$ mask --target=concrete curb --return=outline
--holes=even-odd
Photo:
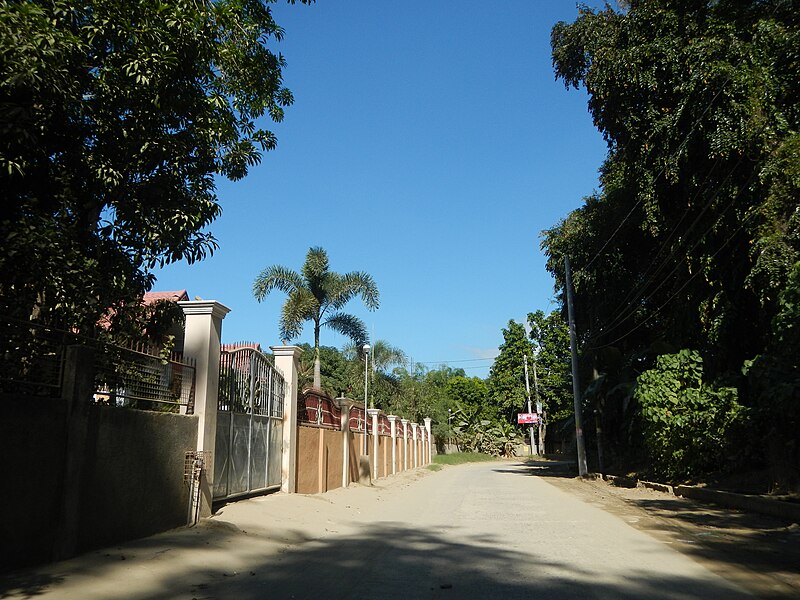
[[[642,487],[674,495],[676,495],[673,486],[666,484],[659,483],[655,482],[643,481],[638,481],[637,487]]]
[[[739,509],[793,521],[800,523],[800,503],[787,502],[762,496],[740,494],[710,489],[705,487],[681,485],[676,486],[655,482],[644,481],[628,477],[624,477],[605,474],[591,473],[586,476],[590,479],[601,479],[610,483],[615,486],[628,488],[641,487],[672,495],[684,497],[708,503],[712,503],[731,508]]]
[[[675,495],[713,503],[728,507],[745,510],[789,520],[800,522],[800,504],[776,500],[760,496],[738,494],[693,486],[676,486],[674,491]]]

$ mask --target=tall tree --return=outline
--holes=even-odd
[[[217,247],[207,228],[220,213],[214,175],[240,180],[277,143],[274,134],[255,123],[265,115],[278,123],[294,98],[282,82],[284,58],[267,47],[284,36],[268,7],[272,0],[159,1],[87,0],[4,1],[0,3],[0,200],[0,311],[24,320],[32,316],[49,317],[83,333],[93,329],[102,315],[112,315],[112,327],[153,283],[152,268],[169,262],[201,260]]]
[[[386,409],[393,404],[393,397],[400,393],[399,384],[399,379],[392,368],[404,364],[407,359],[405,353],[399,348],[384,340],[376,340],[371,345],[369,352],[369,389],[370,403],[381,409]],[[361,389],[363,397],[364,383],[364,358],[363,349],[352,344],[344,348],[344,355],[353,362],[358,364],[357,368],[352,371],[354,375],[352,389]]]
[[[524,376],[524,358],[526,354],[530,359],[533,355],[533,347],[527,336],[523,325],[511,320],[506,328],[502,330],[503,342],[499,348],[499,352],[490,371],[488,380],[489,400],[503,416],[505,420],[511,422],[515,413],[524,409],[527,399]]]
[[[763,403],[764,419],[788,437],[796,434],[796,408],[782,416],[765,400],[777,394],[798,405],[797,358],[779,362],[768,357],[778,351],[773,344],[793,273],[800,261],[800,153],[800,26],[795,0],[745,1],[735,0],[639,0],[627,2],[624,10],[582,8],[575,23],[558,23],[551,32],[555,75],[568,86],[585,87],[593,120],[609,144],[608,156],[601,170],[601,190],[544,235],[543,246],[548,255],[548,268],[564,288],[563,256],[568,255],[573,265],[577,330],[585,358],[601,369],[600,351],[615,351],[618,372],[627,383],[654,365],[655,357],[685,348],[699,351],[708,380],[738,387],[743,404]],[[749,365],[756,367],[748,386],[740,373]],[[605,382],[608,388],[619,390],[621,380]],[[770,371],[758,376],[758,366]],[[793,450],[796,465],[800,452]]]
[[[300,335],[306,321],[312,321],[314,328],[314,387],[321,388],[320,361],[320,330],[325,326],[351,339],[358,348],[368,340],[367,328],[359,318],[341,311],[350,300],[359,296],[370,311],[379,308],[379,291],[372,277],[365,272],[350,272],[343,275],[330,270],[328,255],[322,247],[311,247],[308,252],[300,273],[279,265],[273,265],[263,270],[255,279],[252,290],[255,298],[261,303],[272,290],[277,289],[287,294],[279,324],[282,339],[290,340]]]
[[[539,396],[545,409],[552,420],[559,420],[571,415],[573,411],[572,402],[571,358],[567,323],[559,311],[554,311],[545,317],[544,311],[539,310],[528,314],[528,323],[530,327],[530,338],[533,344],[534,356],[528,359],[531,364],[536,363],[539,386]]]
[[[795,50],[800,40],[796,3],[780,0],[766,2],[638,0],[624,11],[583,9],[575,23],[555,25],[552,35],[553,59],[557,75],[567,86],[585,86],[594,122],[609,143],[609,154],[601,172],[602,190],[545,236],[544,245],[550,257],[548,267],[563,285],[563,255],[568,254],[573,265],[578,329],[591,346],[614,345],[627,350],[645,347],[662,338],[676,346],[699,348],[712,375],[736,370],[766,346],[770,322],[778,308],[778,296],[800,256],[800,184],[796,179],[800,122],[800,65]]]

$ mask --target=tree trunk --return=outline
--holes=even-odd
[[[321,389],[321,368],[320,357],[319,338],[320,328],[319,324],[315,323],[315,349],[314,372],[313,388]]]

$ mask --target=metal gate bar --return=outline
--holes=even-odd
[[[213,500],[222,500],[278,488],[281,484],[281,476],[284,379],[266,355],[250,347],[221,353],[216,449],[215,472]]]

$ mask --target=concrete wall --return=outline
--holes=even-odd
[[[197,443],[198,418],[192,416],[122,409],[91,405],[88,415],[87,453],[84,465],[78,548],[82,551],[148,535],[187,524],[189,489],[184,482],[184,465],[186,452],[194,450]]]
[[[365,451],[364,434],[354,429],[363,423],[353,414],[363,413],[363,405],[352,400],[342,398],[334,401],[318,390],[306,390],[298,396],[297,462],[295,470],[296,492],[308,494],[324,492],[356,481],[367,485],[372,480],[389,476],[414,467],[414,444],[410,425],[408,429],[408,441],[403,440],[403,427],[398,417],[385,415],[370,408],[370,431],[374,430],[372,418],[377,420],[377,431],[381,432],[377,439],[372,435],[368,436]],[[427,436],[423,439],[424,426],[419,425],[416,445],[417,467],[428,464],[428,447]],[[344,443],[347,443],[347,477],[343,477]],[[391,437],[391,424],[394,419],[396,440]],[[354,427],[348,431],[344,431],[339,427]],[[407,459],[404,451],[407,447]]]
[[[297,476],[297,493],[311,494],[328,491],[342,486],[343,453],[342,444],[343,435],[340,431],[324,427],[301,424],[298,431]]]
[[[53,540],[61,505],[63,480],[63,457],[66,444],[65,404],[59,399],[34,398],[3,394],[0,398],[0,464],[2,468],[0,479],[0,493],[3,508],[0,520],[0,571],[50,560],[53,549]]]
[[[65,400],[5,395],[0,400],[0,449],[3,515],[0,519],[0,571],[49,561],[60,554],[56,544],[65,545],[62,531],[78,531],[65,543],[76,551],[83,551],[185,525],[188,512],[188,489],[183,480],[185,451],[195,449],[197,434],[197,417],[89,405],[77,426],[86,432],[83,455],[70,461],[81,465],[78,480],[70,482],[65,477],[67,458],[67,416]],[[65,495],[68,486],[77,492],[78,515],[66,513]],[[77,524],[77,528],[64,526],[67,520]]]

